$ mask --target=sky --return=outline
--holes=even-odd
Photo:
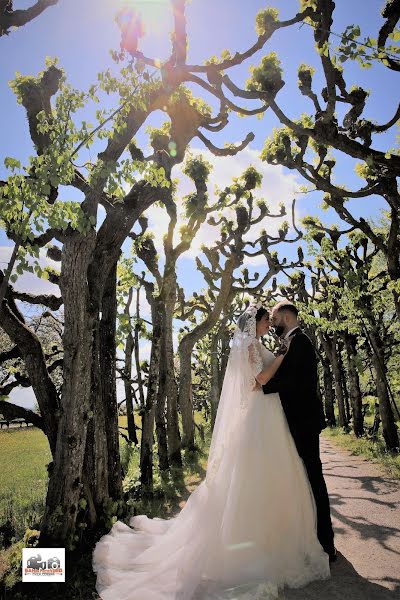
[[[109,50],[119,48],[120,36],[114,18],[116,11],[129,2],[105,0],[60,0],[59,4],[46,10],[41,16],[25,26],[0,39],[0,177],[5,178],[4,158],[10,156],[26,162],[33,149],[29,136],[24,109],[18,104],[8,84],[17,71],[25,75],[36,74],[44,68],[46,56],[57,57],[71,85],[79,89],[86,89],[97,80],[97,73],[112,65]],[[209,188],[211,195],[216,183],[220,188],[228,185],[252,163],[263,174],[263,183],[256,196],[265,198],[273,209],[283,202],[289,206],[294,196],[298,197],[297,218],[310,214],[318,216],[326,223],[334,223],[338,220],[334,211],[321,211],[321,193],[298,194],[299,186],[304,183],[298,174],[278,166],[271,166],[259,161],[259,154],[267,137],[279,124],[269,110],[262,119],[233,117],[222,133],[207,135],[215,145],[223,147],[225,142],[238,143],[251,131],[256,137],[249,147],[235,157],[215,158],[196,137],[191,146],[193,153],[202,153],[213,165]],[[260,0],[191,0],[187,9],[189,48],[188,63],[198,64],[226,49],[233,53],[246,50],[256,41],[255,16],[268,5]],[[297,26],[276,32],[263,49],[244,64],[231,70],[230,75],[236,84],[243,87],[249,75],[249,65],[258,65],[265,54],[276,51],[282,63],[285,86],[278,94],[277,102],[290,118],[296,119],[304,112],[313,111],[311,101],[300,94],[297,87],[297,69],[302,62],[318,68],[314,78],[314,88],[319,93],[324,84],[310,26]],[[356,62],[346,61],[345,78],[349,85],[358,84],[371,92],[364,116],[383,124],[392,117],[397,107],[397,95],[394,90],[397,75],[376,63],[372,69],[361,70]],[[147,34],[139,48],[149,57],[167,59],[170,51],[169,34],[172,22],[169,2],[165,0],[141,0],[132,3],[142,14]],[[360,24],[362,35],[375,37],[382,23],[380,11],[385,3],[381,0],[337,0],[332,32],[342,33],[349,24]],[[204,283],[195,269],[194,258],[201,250],[201,243],[211,244],[218,232],[205,224],[191,249],[178,265],[179,280],[188,294],[203,287]],[[336,181],[355,190],[365,184],[354,172],[355,161],[340,158],[335,173]],[[356,215],[377,218],[385,204],[378,198],[353,200],[349,206]],[[14,287],[34,292],[59,293],[55,286],[30,274],[23,274]],[[159,249],[168,222],[162,208],[153,207],[147,214]],[[269,5],[279,8],[281,20],[292,17],[299,9],[298,0],[270,0]],[[5,268],[14,245],[0,228],[0,267]],[[24,406],[32,406],[33,392],[27,389],[13,392],[11,400]],[[178,198],[182,197],[194,188],[178,166],[172,174],[180,179]],[[395,144],[394,132],[376,138],[373,147],[386,150]],[[159,111],[144,124],[158,126],[166,119]],[[145,150],[148,141],[144,126],[135,138]],[[68,200],[79,198],[75,190],[64,188],[62,198]],[[15,7],[27,8],[34,0],[19,0],[14,3]],[[277,221],[262,224],[271,234],[277,230]],[[193,87],[193,92],[215,106],[206,93]],[[249,267],[262,271],[266,266],[253,260]],[[88,108],[79,116],[90,120],[93,110]],[[51,264],[43,249],[42,264]],[[295,248],[283,249],[289,259]],[[99,209],[99,223],[104,217],[104,209]],[[143,317],[148,313],[148,306],[143,302]],[[131,245],[127,242],[122,248],[127,254]],[[333,37],[332,48],[340,41]],[[27,305],[20,307],[29,314]],[[149,351],[143,347],[143,356]]]

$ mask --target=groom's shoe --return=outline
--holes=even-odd
[[[336,562],[338,557],[337,554],[336,548],[334,548],[328,552],[329,558],[329,563],[331,563]]]

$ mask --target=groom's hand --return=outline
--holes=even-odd
[[[262,387],[260,383],[256,380],[255,379],[255,383],[252,389],[252,391],[257,391],[262,389]]]
[[[288,339],[284,339],[280,340],[280,345],[277,352],[276,356],[282,355],[286,354],[290,346],[290,344],[292,340],[290,338]]]

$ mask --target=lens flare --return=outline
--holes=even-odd
[[[175,142],[174,141],[170,141],[168,145],[169,152],[171,157],[176,157],[177,153],[177,146]]]
[[[118,0],[119,11],[123,11],[126,13],[133,12],[139,17],[147,34],[157,35],[164,35],[170,26],[171,14],[171,8],[169,0]],[[129,20],[129,16],[125,17]]]

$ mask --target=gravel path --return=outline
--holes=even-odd
[[[281,594],[282,599],[293,600],[400,600],[400,482],[389,478],[379,466],[356,456],[321,437],[321,456],[331,504],[331,511],[335,535],[335,544],[338,551],[338,561],[331,565],[332,578],[324,582],[315,582],[300,590],[288,590]]]

